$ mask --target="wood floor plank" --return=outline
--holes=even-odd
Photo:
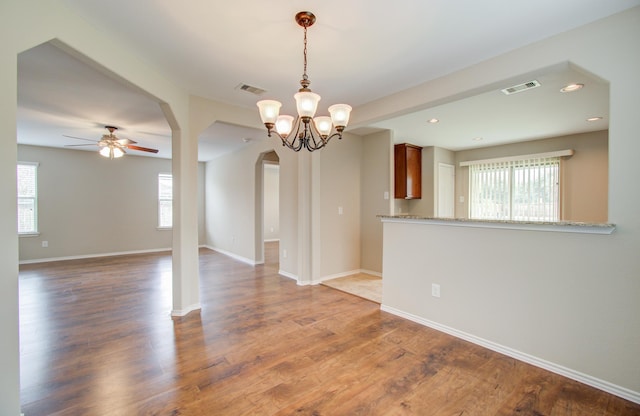
[[[200,253],[201,311],[171,319],[171,259],[169,252],[24,265],[20,270],[21,394],[23,411],[27,416],[224,415],[534,415],[627,416],[640,415],[640,406],[442,333],[381,311],[378,304],[323,286],[298,286],[295,281],[278,275],[277,242],[265,248],[265,264],[253,267],[204,248]]]

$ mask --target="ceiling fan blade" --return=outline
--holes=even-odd
[[[158,153],[158,149],[154,149],[143,147],[132,145],[125,145],[126,148],[134,150],[149,152],[154,153]]]
[[[126,146],[133,144],[136,144],[137,142],[127,138],[123,139],[119,139],[117,140],[121,145]]]
[[[67,137],[69,138],[82,140],[94,142],[99,142],[96,140],[89,139],[78,137],[66,135],[63,135],[63,137]]]

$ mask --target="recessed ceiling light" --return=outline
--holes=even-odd
[[[597,117],[591,117],[586,119],[586,121],[591,122],[592,122],[596,121],[601,120],[604,118],[599,116]]]
[[[573,92],[583,88],[584,86],[584,84],[578,83],[571,83],[573,84],[569,84],[564,87],[560,89],[560,92],[566,93],[567,92]]]
[[[440,122],[438,121],[440,120],[436,118],[432,118],[428,120],[428,123],[433,124]]]
[[[475,141],[479,141],[483,140],[483,137],[475,137],[471,140]]]

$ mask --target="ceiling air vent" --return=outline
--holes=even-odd
[[[537,80],[532,80],[532,81],[509,87],[501,90],[505,95],[509,95],[517,93],[538,87],[541,85]]]
[[[261,95],[266,92],[266,90],[246,84],[240,84],[235,88],[237,89],[251,93],[257,95]]]

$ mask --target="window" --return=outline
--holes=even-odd
[[[35,234],[38,232],[37,221],[37,173],[38,163],[19,162],[17,166],[17,228],[19,234]]]
[[[172,228],[172,223],[172,174],[164,174],[162,173],[158,175],[158,228]]]
[[[560,220],[559,185],[559,173],[560,157],[546,157],[520,160],[492,161],[483,161],[487,163],[469,163],[470,181],[470,218],[478,219],[528,221],[549,221],[554,222]]]

